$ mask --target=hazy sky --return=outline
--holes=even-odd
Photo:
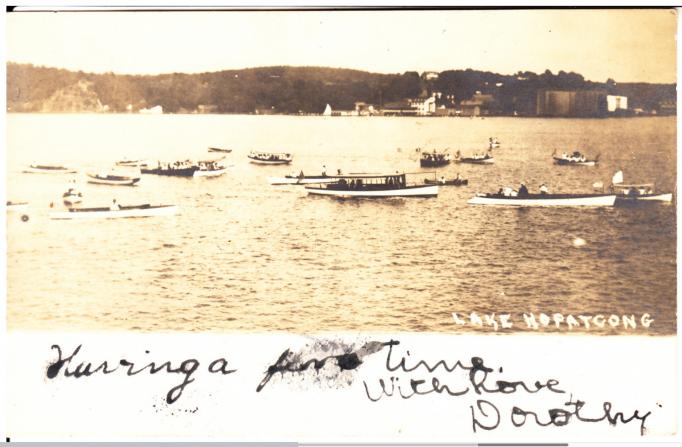
[[[96,72],[137,73],[198,72],[271,65],[324,66],[352,68],[384,73],[471,68],[509,74],[522,70],[541,72],[547,69],[579,72],[589,80],[604,81],[610,77],[618,81],[676,82],[676,12],[669,10],[502,10],[498,11],[430,11],[226,12],[108,12],[11,13],[7,15],[7,60]]]

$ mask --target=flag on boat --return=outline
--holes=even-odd
[[[612,182],[615,186],[615,184],[619,184],[623,183],[623,172],[620,170],[613,175]]]

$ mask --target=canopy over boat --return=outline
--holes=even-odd
[[[595,207],[608,206],[613,206],[617,197],[612,194],[531,194],[520,196],[510,196],[499,193],[490,193],[488,194],[478,194],[467,202],[468,204],[479,205],[518,206],[591,206]]]
[[[253,163],[262,164],[286,164],[291,163],[293,159],[293,155],[289,153],[275,153],[263,152],[251,151],[247,156]]]
[[[371,198],[402,197],[434,197],[438,195],[438,185],[408,185],[406,179],[406,174],[396,174],[394,175],[383,175],[341,176],[336,182],[323,184],[315,186],[306,186],[307,193],[315,195],[324,195],[342,197]]]
[[[125,218],[163,216],[174,215],[177,211],[177,206],[173,205],[155,205],[143,204],[145,205],[127,206],[121,206],[117,209],[110,207],[86,208],[71,208],[67,211],[51,212],[50,219],[70,220],[77,219]]]
[[[624,178],[623,173],[620,169],[614,175],[612,179],[612,189],[617,195],[617,199],[616,204],[626,205],[641,201],[648,202],[672,202],[672,193],[656,193],[655,183],[625,184],[623,182]]]

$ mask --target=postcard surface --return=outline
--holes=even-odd
[[[12,440],[201,440],[332,442],[654,441],[679,439],[676,196],[677,156],[676,51],[677,11],[671,9],[615,10],[386,10],[22,11],[7,12],[6,152],[6,436]]]

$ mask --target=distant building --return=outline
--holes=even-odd
[[[436,110],[436,100],[437,94],[433,93],[430,97],[426,98],[420,98],[408,100],[411,106],[416,109],[416,114],[420,116],[424,116],[433,115]]]
[[[470,99],[461,101],[460,106],[462,116],[473,116],[490,115],[492,111],[494,111],[496,103],[493,94],[484,94],[479,91],[477,91]]]
[[[621,110],[628,110],[628,98],[624,96],[607,95],[606,100],[607,98],[607,111],[612,113]]]
[[[436,80],[439,78],[439,73],[434,71],[427,71],[422,74],[422,78],[427,81],[431,81]]]
[[[414,108],[409,100],[403,100],[399,101],[385,103],[381,111],[382,115],[387,116],[416,116],[418,111]]]
[[[607,96],[605,91],[597,90],[567,91],[542,90],[537,92],[536,111],[537,116],[556,117],[596,117],[605,116],[607,109]]]

